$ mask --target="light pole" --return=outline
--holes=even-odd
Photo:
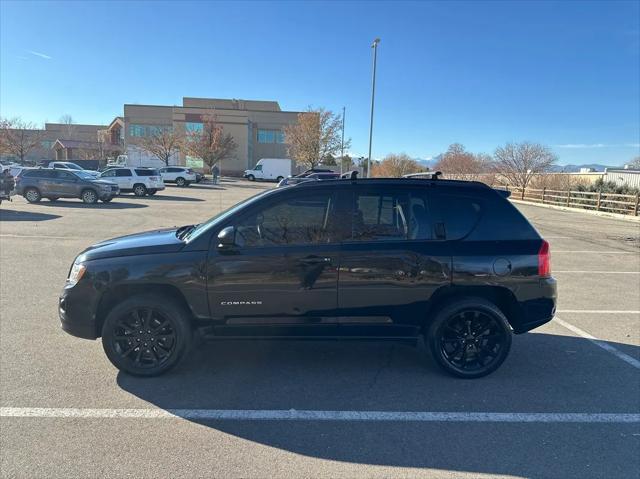
[[[376,38],[373,42],[371,46],[373,49],[373,61],[372,84],[371,106],[370,119],[369,146],[367,164],[367,178],[370,178],[371,160],[372,138],[373,125],[375,91],[376,73],[377,51],[377,47],[380,42],[380,38]]]
[[[342,130],[341,147],[340,168],[340,172],[342,175],[343,171],[344,149],[344,139],[345,119],[345,115],[346,107],[343,106],[342,125]]]

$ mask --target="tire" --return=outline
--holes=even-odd
[[[158,190],[156,189],[148,189],[147,192],[148,195],[152,196],[156,194]]]
[[[34,188],[28,188],[24,193],[24,198],[30,203],[36,203],[40,202],[42,198],[41,194],[38,189]]]
[[[86,204],[93,204],[97,203],[98,199],[98,195],[97,194],[94,190],[90,189],[86,189],[82,191],[81,196],[82,201]]]
[[[511,346],[512,336],[511,329],[505,316],[496,305],[482,298],[464,298],[448,304],[439,310],[427,330],[426,341],[436,363],[446,372],[457,377],[469,379],[485,376],[498,369],[508,355]]]
[[[140,197],[144,197],[147,193],[147,189],[145,185],[143,184],[135,184],[133,187],[133,191],[134,195]]]
[[[187,182],[186,181],[183,177],[178,177],[177,176],[176,181],[177,186],[182,187],[186,186]]]
[[[113,198],[114,197],[106,197],[108,198],[103,198],[101,201],[105,203],[111,202]]]
[[[135,376],[156,376],[164,373],[177,365],[181,359],[187,355],[192,341],[192,334],[189,314],[178,303],[168,298],[153,294],[143,294],[130,297],[113,308],[106,317],[102,330],[102,342],[105,353],[114,366],[120,370]]]
[[[255,176],[250,174],[250,175],[247,176],[248,181],[255,181]]]
[[[278,183],[284,179],[284,177],[282,176],[278,176],[276,180]]]

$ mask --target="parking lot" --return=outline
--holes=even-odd
[[[560,285],[557,319],[529,334],[514,337],[511,353],[502,368],[486,378],[468,381],[445,376],[429,359],[422,344],[417,348],[400,344],[365,342],[222,342],[203,344],[182,366],[159,378],[137,379],[118,372],[106,359],[100,343],[73,338],[59,329],[56,301],[74,257],[87,246],[102,239],[144,230],[199,222],[227,207],[272,185],[229,180],[215,186],[170,187],[153,197],[122,196],[107,204],[86,205],[77,200],[29,204],[20,197],[0,209],[0,446],[2,477],[301,477],[558,477],[631,478],[640,473],[640,223],[530,205],[517,205],[551,244],[552,270]]]

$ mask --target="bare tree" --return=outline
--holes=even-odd
[[[25,158],[33,149],[40,148],[44,135],[44,131],[36,128],[35,124],[23,121],[18,117],[13,119],[0,119],[0,152],[18,157],[20,163],[24,164]]]
[[[633,158],[629,164],[628,163],[629,168],[636,169],[640,169],[640,156],[636,156],[638,157]]]
[[[60,117],[59,122],[65,126],[64,131],[65,139],[74,139],[76,129],[74,125],[75,123],[71,115],[69,114],[65,114]]]
[[[532,178],[538,174],[550,171],[553,166],[557,161],[557,157],[544,145],[534,143],[525,142],[521,143],[509,143],[502,147],[497,148],[494,154],[496,172],[510,184],[514,186],[523,188],[527,187]]]
[[[342,117],[322,108],[315,110],[311,109],[298,115],[296,123],[285,127],[285,137],[290,157],[297,163],[309,168],[313,168],[320,164],[324,158],[333,157],[339,154],[342,148]],[[344,148],[348,149],[352,143],[348,138],[344,143]]]
[[[412,159],[407,154],[404,153],[400,154],[388,154],[383,160],[372,165],[372,177],[402,177],[403,175],[425,171],[418,162]]]
[[[222,125],[218,123],[215,115],[208,115],[203,118],[203,126],[202,131],[195,130],[188,133],[184,142],[185,150],[192,156],[202,159],[205,164],[210,168],[221,160],[228,158],[236,151],[237,145],[231,134],[225,134]]]
[[[143,137],[140,143],[140,147],[147,152],[163,162],[168,166],[171,158],[178,153],[184,142],[184,135],[180,132],[170,127],[158,127],[148,136]]]
[[[440,160],[435,165],[434,169],[442,172],[446,177],[454,179],[477,180],[482,175],[487,173],[490,169],[492,159],[489,155],[481,154],[476,154],[466,151],[465,147],[458,143],[451,144],[447,151],[442,155]]]

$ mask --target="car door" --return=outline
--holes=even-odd
[[[289,335],[310,336],[335,334],[340,238],[336,194],[329,190],[314,189],[313,191],[287,192],[256,206],[236,219],[231,220],[226,224],[235,227],[235,247],[229,250],[219,249],[215,236],[211,246],[208,263],[208,294],[212,317],[220,323],[219,334],[242,335]]]
[[[121,189],[130,190],[133,188],[133,183],[134,177],[133,177],[131,169],[127,168],[119,168],[115,170],[115,181]]]
[[[76,197],[80,195],[77,189],[79,178],[71,172],[60,169],[55,169],[51,184],[53,189],[55,189],[55,195],[59,197]]]
[[[351,233],[342,245],[338,294],[338,305],[340,318],[340,333],[347,336],[412,336],[416,334],[424,320],[430,299],[437,289],[451,283],[451,255],[447,244],[435,235],[431,218],[429,198],[427,188],[387,185],[379,185],[375,187],[359,184],[351,187]]]

